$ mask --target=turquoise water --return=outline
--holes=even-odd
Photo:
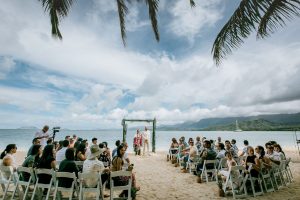
[[[204,136],[208,139],[216,140],[219,135],[222,139],[222,141],[227,140],[236,139],[238,147],[241,148],[243,147],[243,140],[247,139],[252,146],[260,145],[264,145],[266,141],[274,140],[278,142],[285,149],[296,149],[295,136],[295,132],[287,131],[270,131],[272,132],[264,131],[246,131],[242,132],[222,131],[156,131],[156,151],[164,151],[168,149],[172,137],[178,138],[185,135],[186,139],[190,137],[194,138],[197,136]],[[12,143],[17,144],[19,150],[27,150],[30,146],[36,130],[22,129],[0,129],[0,151],[3,151],[6,145]],[[71,135],[75,134],[80,137],[87,139],[90,141],[93,137],[97,137],[99,141],[103,142],[104,141],[108,142],[109,147],[114,148],[114,144],[117,139],[122,140],[122,131],[113,131],[109,130],[105,131],[92,131],[70,130],[62,130],[56,134],[56,140],[61,140],[67,135]],[[132,151],[132,144],[133,138],[135,131],[129,131],[127,139],[129,146],[129,150]],[[300,140],[300,133],[298,138]]]

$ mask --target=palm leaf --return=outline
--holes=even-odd
[[[49,13],[50,17],[51,24],[52,28],[52,36],[56,38],[62,39],[62,34],[60,33],[59,26],[59,22],[62,18],[67,16],[70,9],[74,1],[75,0],[38,0],[42,2],[42,6],[44,7],[45,11]]]
[[[264,38],[275,32],[279,27],[281,27],[285,26],[285,20],[289,20],[293,19],[294,16],[300,16],[300,1],[298,0],[274,0],[270,5],[268,9],[262,18],[259,25],[257,35],[258,38]]]
[[[117,0],[118,10],[120,25],[121,35],[124,46],[126,46],[126,34],[125,17],[127,13],[128,15],[128,9],[124,1],[125,0]]]
[[[228,21],[221,30],[218,34],[214,42],[212,50],[214,62],[218,65],[222,62],[220,61],[225,58],[228,54],[232,53],[232,49],[236,49],[243,43],[243,39],[247,38],[255,28],[255,25],[259,23],[261,18],[261,13],[265,12],[271,0],[242,0],[238,7]]]
[[[154,30],[155,37],[158,42],[160,38],[158,28],[157,19],[157,15],[159,0],[145,0],[146,4],[148,5],[149,11],[149,17],[151,21],[153,32]]]
[[[194,0],[190,0],[190,5],[191,7],[195,7],[196,5]]]

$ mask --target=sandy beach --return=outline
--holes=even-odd
[[[134,170],[136,173],[138,183],[141,187],[136,199],[138,200],[169,199],[169,200],[176,199],[180,200],[193,199],[232,199],[232,197],[228,197],[222,198],[218,197],[217,190],[218,188],[216,182],[202,183],[200,184],[196,182],[196,176],[186,173],[181,173],[179,167],[175,167],[171,163],[166,161],[166,152],[160,152],[143,157],[130,155],[131,162],[134,163]],[[262,196],[256,197],[255,199],[268,200],[270,199],[275,200],[279,199],[300,200],[300,156],[294,151],[286,151],[287,156],[292,158],[292,161],[290,165],[294,178],[294,182],[288,186],[276,192],[265,194]],[[24,159],[25,152],[17,152],[17,160],[21,163]],[[246,199],[254,199],[253,196]]]

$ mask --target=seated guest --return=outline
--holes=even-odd
[[[51,138],[49,138],[46,143],[48,145],[53,144],[53,139]]]
[[[229,140],[226,140],[225,143],[225,149],[226,151],[230,151],[233,157],[237,162],[238,159],[238,154],[236,154],[236,152],[232,146]]]
[[[198,136],[196,137],[196,141],[195,145],[198,151],[199,153],[202,145],[202,144],[200,136]]]
[[[75,142],[76,141],[72,138],[70,138],[69,142],[69,146],[67,147],[71,148],[74,148]]]
[[[117,150],[121,143],[120,140],[117,140],[115,143],[116,147],[117,148],[113,149],[112,153],[112,157],[116,156],[117,154]]]
[[[171,159],[173,158],[169,158],[169,154],[173,154],[173,155],[178,153],[179,144],[178,143],[176,139],[177,138],[172,138],[172,141],[170,146],[169,153],[167,156],[167,160]]]
[[[274,144],[273,147],[274,147],[274,151],[279,154],[280,160],[286,160],[286,158],[285,154],[282,150],[281,146],[278,144]]]
[[[179,147],[178,148],[179,156],[181,159],[184,155],[185,157],[185,152],[184,151],[188,146],[186,142],[185,141],[185,137],[182,136],[179,140]]]
[[[65,136],[65,140],[70,140],[70,135],[66,135],[68,136]]]
[[[106,153],[107,153],[110,158],[111,156],[111,151],[109,147],[108,148],[108,144],[105,140],[103,143],[104,144],[104,148],[106,148]]]
[[[107,148],[105,148],[105,144],[104,143],[100,143],[99,146],[100,150],[104,152],[100,154],[99,160],[103,162],[105,168],[110,167],[111,163],[111,160],[109,155],[107,151]]]
[[[226,157],[227,161],[226,163],[227,167],[228,168],[222,168],[224,169],[220,170],[220,174],[222,175],[223,180],[227,180],[226,179],[229,175],[229,173],[231,169],[231,167],[236,166],[237,166],[237,164],[235,160],[233,158],[231,152],[225,152]],[[232,174],[233,177],[231,178],[237,178],[239,175],[239,171],[237,170],[238,171],[234,171]]]
[[[124,169],[124,162],[123,158],[126,151],[126,149],[122,144],[118,147],[117,152],[117,156],[114,157],[112,161],[112,172],[117,171],[125,170]],[[114,177],[114,184],[118,186],[127,185],[129,180],[127,177]],[[134,173],[132,173],[132,187],[137,191],[141,188],[137,186],[136,182],[136,178]],[[124,191],[123,191],[120,196],[122,196],[124,193]]]
[[[130,162],[129,157],[127,152],[128,146],[129,145],[125,142],[121,144],[123,145],[123,147],[125,150],[125,152],[123,156],[124,165],[127,169],[130,164]]]
[[[92,173],[99,173],[101,174],[102,184],[109,178],[109,169],[105,169],[103,162],[99,161],[98,159],[101,153],[103,153],[103,149],[101,150],[98,145],[92,145],[90,148],[90,152],[91,152],[87,159],[84,161],[83,166],[83,173],[91,172]],[[95,187],[97,184],[97,180],[96,178],[94,179],[90,179],[86,180],[85,184],[89,187]]]
[[[34,145],[36,145],[40,144],[40,139],[36,138],[35,137],[32,141],[32,145],[29,149],[27,153],[27,158],[30,154],[31,156],[31,152]]]
[[[231,142],[232,147],[234,150],[236,155],[238,155],[239,151],[239,150],[236,144],[236,140],[234,139],[232,139]]]
[[[241,154],[239,155],[242,156],[247,156],[248,151],[249,143],[247,140],[244,140],[244,147]]]
[[[194,159],[197,154],[197,149],[194,144],[193,138],[189,138],[189,148],[188,148],[185,150],[184,151],[188,153],[184,156],[183,162],[184,160],[183,171],[184,173],[188,172],[186,170],[186,164],[188,161],[193,162]]]
[[[75,159],[75,150],[72,148],[68,148],[67,150],[66,148],[65,155],[66,159],[65,159],[60,163],[58,172],[68,172],[72,173],[75,172],[77,178],[78,176],[78,172],[79,170],[74,161]],[[61,178],[59,181],[59,187],[71,187],[73,180],[68,178]]]
[[[270,159],[266,156],[264,148],[261,146],[257,146],[255,149],[256,154],[259,160],[261,165],[265,166],[266,168],[270,169],[272,168],[272,164]]]
[[[268,154],[266,154],[266,158],[267,157],[274,163],[278,165],[280,164],[281,158],[279,154],[280,153],[278,153],[274,151],[274,147],[271,145],[269,145],[268,148]]]
[[[258,157],[254,154],[254,150],[253,147],[248,147],[248,156],[246,158],[245,164],[245,168],[248,170],[252,177],[258,177],[260,169],[260,162]],[[251,169],[250,167],[251,165]]]
[[[42,154],[43,150],[41,145],[33,145],[31,152],[31,153],[25,160],[22,165],[24,167],[30,167],[34,168],[38,165],[40,158],[40,157]]]
[[[225,154],[226,152],[225,147],[223,143],[218,143],[216,147],[217,147],[217,154],[216,158],[220,160],[220,159],[225,158]]]
[[[97,145],[97,138],[92,138],[92,144]]]
[[[66,151],[68,148],[69,144],[69,140],[64,140],[62,144],[63,146],[58,152],[57,150],[56,157],[56,161],[59,162],[60,162],[66,158],[65,155],[66,155]]]
[[[76,150],[76,154],[75,159],[77,161],[85,161],[86,159],[85,152],[86,154],[86,145],[83,143],[81,143]]]
[[[56,166],[55,153],[54,145],[46,145],[43,151],[42,155],[38,164],[37,168],[47,169],[51,169],[55,170]],[[45,174],[41,174],[37,176],[39,177],[39,183],[49,184],[50,181],[52,176],[50,175]]]
[[[211,146],[211,142],[207,140],[205,140],[203,146],[204,144],[204,148],[203,150],[200,154],[201,159],[200,160],[198,164],[197,165],[196,173],[199,175],[200,174],[201,174],[203,168],[204,160],[215,160],[217,155],[217,154]],[[207,165],[207,167],[208,169],[214,166],[211,166]]]
[[[17,165],[16,160],[14,155],[17,151],[17,147],[16,144],[11,144],[7,145],[5,149],[1,154],[0,159],[6,160],[11,164],[6,166],[12,166],[15,171],[18,166],[18,163]]]

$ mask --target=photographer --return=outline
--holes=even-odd
[[[47,141],[49,138],[49,134],[47,133],[49,129],[49,126],[47,125],[45,125],[42,130],[35,133],[35,137],[33,138],[40,139],[40,143],[42,146],[43,149],[46,146],[47,142]]]

